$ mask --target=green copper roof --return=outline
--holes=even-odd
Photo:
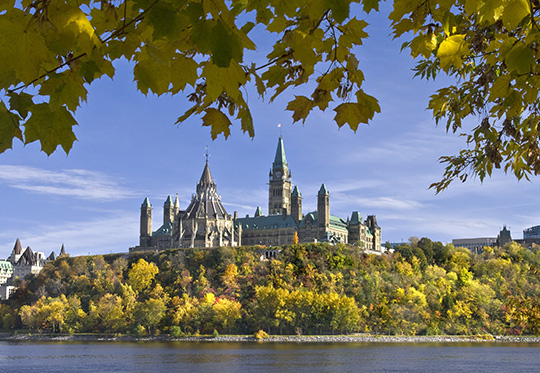
[[[146,197],[143,202],[142,207],[151,207],[150,201],[149,201],[148,197]]]
[[[288,167],[285,154],[282,137],[280,136],[278,140],[278,144],[275,157],[273,164],[273,168],[279,168]]]
[[[242,224],[242,231],[251,230],[275,229],[282,228],[296,228],[297,226],[294,220],[291,215],[288,215],[283,218],[282,215],[271,215],[269,216],[249,217],[237,219],[235,223],[237,225]]]
[[[172,197],[169,195],[166,200],[165,203],[165,205],[171,205],[173,204]]]
[[[352,214],[350,222],[350,224],[357,224],[362,222],[361,216],[359,212],[357,211],[353,211]]]
[[[258,217],[263,216],[262,210],[259,205],[258,207],[257,205],[257,208],[255,212],[255,215],[253,216]]]
[[[324,183],[321,186],[321,187],[318,193],[320,195],[325,194],[329,194],[329,193]]]
[[[295,186],[292,193],[293,198],[294,196],[298,196],[301,195],[299,191],[297,186]]]
[[[168,223],[164,225],[163,225],[156,231],[152,233],[152,235],[153,237],[166,235],[167,236],[171,235],[172,229],[173,229],[173,225],[172,223]]]
[[[13,266],[11,262],[2,260],[1,262],[0,260],[0,273],[9,273],[13,272]]]
[[[305,215],[303,219],[299,222],[299,227],[305,227],[307,222],[308,221],[312,221],[312,223],[313,227],[318,225],[318,215],[317,211],[315,211]],[[329,223],[330,227],[336,228],[347,229],[347,224],[345,220],[341,218],[337,217],[333,215],[330,215],[330,221]]]

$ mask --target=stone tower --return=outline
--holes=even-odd
[[[329,227],[330,219],[330,212],[329,193],[326,187],[323,183],[318,193],[318,202],[317,206],[318,218],[318,226],[321,227],[325,227],[325,228]]]
[[[271,215],[286,213],[288,216],[291,212],[291,174],[286,160],[282,137],[280,135],[275,157],[269,177],[269,203],[268,214]]]
[[[163,225],[165,225],[174,222],[175,214],[175,205],[173,204],[171,196],[169,195],[164,204],[163,209]]]
[[[152,233],[152,207],[147,196],[141,206],[140,231],[140,246],[149,246],[150,244]]]
[[[299,191],[297,186],[295,186],[292,193],[291,198],[291,214],[297,225],[299,224],[303,217],[302,210],[302,196],[300,192]]]
[[[381,228],[379,227],[377,223],[376,216],[374,215],[368,215],[366,222],[367,226],[371,231],[373,235],[373,250],[380,251],[381,249]]]

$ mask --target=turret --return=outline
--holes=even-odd
[[[367,227],[369,228],[373,236],[373,250],[377,251],[381,251],[381,229],[378,225],[377,223],[376,216],[374,215],[368,215],[366,222]]]
[[[297,186],[295,186],[292,193],[291,198],[291,214],[297,225],[301,221],[302,217],[302,196],[300,192],[299,191]]]
[[[180,206],[178,196],[178,194],[176,194],[176,196],[174,204],[174,217],[175,219],[178,215],[180,211]]]
[[[140,246],[144,247],[149,246],[152,233],[152,207],[147,196],[141,206],[140,231]]]
[[[325,227],[325,228],[329,227],[330,218],[330,214],[329,193],[326,187],[323,183],[318,193],[318,203],[317,207],[318,215],[318,223],[319,227]]]
[[[163,225],[166,225],[173,222],[175,217],[174,212],[174,204],[173,204],[171,196],[169,195],[166,200],[163,207]]]

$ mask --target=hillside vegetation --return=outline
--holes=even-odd
[[[487,249],[480,255],[424,238],[399,246],[393,254],[367,255],[354,246],[319,244],[293,245],[282,248],[277,259],[261,261],[262,247],[173,250],[127,256],[119,255],[64,257],[48,264],[38,276],[20,281],[20,288],[11,300],[0,305],[2,328],[28,328],[33,331],[129,333],[138,336],[168,333],[174,336],[218,333],[251,334],[259,330],[274,334],[320,334],[362,332],[378,334],[434,335],[441,334],[531,334],[537,332],[534,303],[540,293],[540,279],[534,268],[540,263],[540,253],[512,243],[501,249]]]

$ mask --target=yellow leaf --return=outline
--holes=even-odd
[[[203,126],[207,126],[211,127],[211,136],[214,141],[219,134],[223,134],[226,140],[230,134],[230,127],[232,124],[229,119],[225,114],[218,110],[214,108],[209,108],[205,110],[205,114],[202,119],[203,119]]]
[[[304,96],[295,96],[294,100],[289,102],[286,110],[293,111],[293,117],[294,123],[302,119],[302,122],[305,123],[305,120],[315,104],[308,98]]]
[[[437,56],[440,60],[440,64],[442,69],[446,71],[452,66],[459,68],[462,66],[462,57],[469,52],[468,46],[464,39],[465,35],[461,34],[458,34],[450,36],[441,43],[437,52]]]
[[[214,101],[222,92],[226,92],[228,96],[232,97],[235,101],[241,99],[242,95],[239,87],[246,83],[246,74],[240,65],[236,61],[231,60],[230,66],[225,68],[216,66],[216,65],[210,62],[206,63],[203,69],[203,75],[206,76],[206,102]]]
[[[502,16],[502,20],[504,24],[508,29],[512,29],[516,28],[519,24],[526,16],[530,15],[529,2],[526,0],[507,0],[505,3],[503,12]]]

